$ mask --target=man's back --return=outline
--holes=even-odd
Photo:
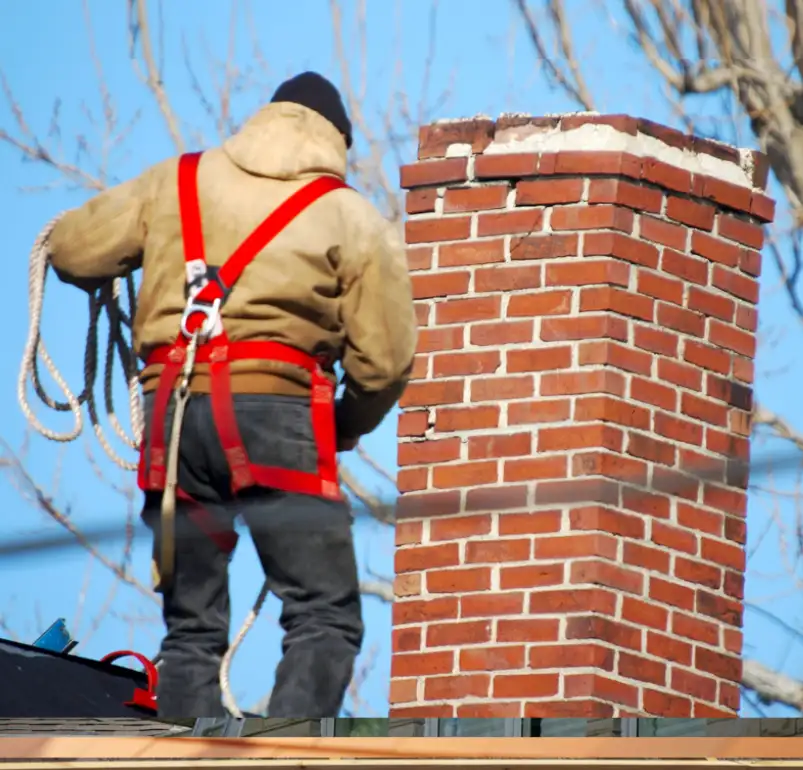
[[[410,283],[401,238],[370,203],[350,188],[330,193],[292,222],[249,266],[225,304],[223,322],[231,340],[268,339],[298,347],[308,353],[342,357],[348,375],[367,391],[397,390],[409,367],[415,345],[415,320],[412,312]],[[173,342],[186,301],[184,260],[177,185],[178,163],[175,157],[149,169],[140,177],[105,193],[83,208],[66,216],[51,235],[51,261],[57,272],[93,279],[118,273],[123,262],[136,265],[141,258],[143,273],[135,327],[135,348],[144,359],[153,348]],[[312,179],[323,174],[343,178],[346,170],[346,147],[332,125],[314,111],[293,103],[276,103],[263,108],[221,147],[204,153],[199,170],[199,195],[207,263],[219,267],[272,210]],[[298,394],[306,388],[305,375],[284,365],[258,361],[232,364],[233,391]],[[208,389],[205,368],[199,364],[192,389],[203,392]],[[160,367],[148,367],[142,377],[144,390],[150,390]]]

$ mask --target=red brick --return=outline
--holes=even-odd
[[[601,506],[595,505],[575,509],[570,512],[570,525],[573,530],[596,530],[624,537],[640,539],[644,537],[644,520],[640,517],[634,516]]]
[[[595,451],[581,453],[572,455],[572,476],[576,477],[589,476],[601,476],[618,480],[631,484],[646,485],[648,478],[648,467],[646,463],[628,458],[621,455]]]
[[[557,641],[559,637],[560,622],[557,618],[553,619],[531,618],[521,619],[500,619],[497,623],[497,641],[501,643],[510,642],[542,642]]]
[[[628,570],[607,562],[596,560],[582,560],[571,563],[570,572],[570,582],[577,584],[592,584],[610,587],[623,592],[639,595],[643,592],[643,577],[640,573]]]
[[[740,571],[744,571],[746,567],[746,557],[744,549],[726,542],[715,540],[708,538],[702,538],[701,547],[701,555],[703,559],[727,567]]]
[[[408,267],[411,272],[421,270],[430,270],[433,265],[433,247],[429,246],[423,247],[410,247],[406,248],[406,254]]]
[[[628,334],[628,321],[608,314],[596,315],[587,314],[578,317],[564,318],[544,318],[541,323],[541,339],[547,342],[602,338],[626,341]]]
[[[740,682],[742,665],[740,658],[728,656],[698,646],[695,650],[695,667],[698,671],[709,673],[721,678],[736,682]]]
[[[664,245],[675,249],[684,250],[686,247],[688,231],[685,227],[646,215],[642,215],[640,219],[640,234],[643,239]]]
[[[527,455],[531,454],[532,434],[528,432],[515,434],[495,434],[471,436],[468,440],[468,459],[472,460],[479,459],[489,459]]]
[[[558,694],[559,678],[558,674],[548,674],[501,674],[494,677],[492,696],[496,698],[515,698],[519,699],[530,698],[545,698]]]
[[[667,200],[666,214],[668,218],[681,222],[686,225],[702,230],[712,230],[714,223],[716,209],[712,206],[703,204],[687,199],[671,196]]]
[[[621,451],[623,439],[622,431],[609,425],[589,424],[590,425],[543,428],[539,430],[537,442],[537,452],[547,452],[596,447],[607,449],[611,451]]]
[[[662,303],[658,303],[657,314],[657,321],[659,326],[667,327],[691,336],[703,337],[705,330],[705,317],[703,314],[684,309],[673,305]]]
[[[706,258],[712,261],[732,267],[736,267],[739,263],[742,253],[742,249],[730,243],[695,230],[692,234],[691,252]]]
[[[433,468],[432,486],[437,489],[449,489],[496,483],[498,479],[497,463],[493,461],[456,463],[437,466]]]
[[[673,612],[672,617],[672,632],[674,635],[690,639],[710,645],[716,646],[719,642],[719,627],[715,624],[698,617],[692,616],[677,612]]]
[[[438,268],[444,268],[504,262],[504,242],[501,238],[496,240],[472,241],[463,243],[441,244],[438,248]]]
[[[628,153],[604,151],[561,151],[542,155],[539,170],[539,174],[617,175],[628,176],[634,178],[638,178],[641,172],[641,159]]]
[[[406,214],[430,213],[435,211],[435,203],[438,197],[437,188],[425,188],[411,191],[406,194]]]
[[[391,677],[424,676],[436,674],[449,674],[453,669],[454,654],[451,650],[442,652],[400,653],[391,656]]]
[[[622,491],[622,505],[626,508],[641,513],[659,518],[669,518],[669,510],[670,512],[669,500],[664,496],[650,493],[640,490],[624,488]]]
[[[495,646],[464,649],[459,652],[459,667],[461,671],[497,671],[523,668],[525,660],[525,648],[522,644],[514,646]]]
[[[454,597],[440,597],[435,599],[408,601],[397,601],[392,604],[392,615],[394,627],[411,623],[426,623],[430,621],[456,619],[458,615],[458,600]]]
[[[664,551],[637,543],[627,542],[624,544],[623,557],[624,563],[629,565],[638,566],[648,570],[665,574],[669,572],[670,555]]]
[[[459,240],[468,238],[470,234],[470,217],[450,217],[448,218],[438,218],[414,220],[410,220],[405,223],[406,239],[407,244]]]
[[[424,353],[445,350],[456,350],[464,348],[464,332],[465,328],[462,324],[458,326],[435,329],[425,329],[419,330],[417,349],[419,353]]]
[[[432,594],[464,593],[491,590],[491,574],[489,568],[475,568],[473,569],[451,569],[443,570],[427,569],[426,576],[427,591]]]
[[[552,564],[543,564],[503,567],[500,572],[500,590],[539,588],[546,586],[562,585],[564,581],[564,566],[561,562]]]
[[[744,272],[755,277],[759,276],[761,272],[762,256],[760,251],[743,250],[740,256],[739,263],[739,268]]]
[[[596,284],[612,284],[625,287],[629,284],[630,266],[614,259],[590,259],[579,262],[573,262],[551,264],[546,266],[545,282],[546,286],[578,286]]]
[[[648,689],[643,692],[643,708],[646,713],[657,717],[676,718],[684,717],[689,718],[692,714],[692,701],[687,698],[663,692]]]
[[[680,557],[676,558],[675,575],[684,581],[696,583],[716,589],[720,588],[722,584],[722,573],[720,569],[704,563]]]
[[[593,643],[581,642],[580,643],[553,645],[539,645],[531,648],[529,654],[529,668],[534,669],[559,669],[559,670],[582,667],[595,668],[612,672],[614,664],[614,650]]]
[[[717,234],[723,237],[740,243],[754,249],[760,250],[763,245],[764,235],[763,228],[755,224],[723,214],[719,214],[717,224]]]
[[[481,155],[475,158],[474,176],[478,179],[502,179],[529,176],[533,176],[538,172],[539,154],[520,153],[522,154]]]
[[[465,543],[465,563],[494,563],[527,561],[531,554],[531,541],[527,539],[497,539],[495,540],[473,540]]]
[[[435,431],[444,432],[481,429],[498,427],[500,418],[500,410],[498,406],[480,406],[478,407],[461,407],[445,409],[437,409],[435,417]]]
[[[408,627],[406,628],[393,629],[392,634],[392,652],[409,652],[421,650],[421,628],[416,628]]]
[[[579,202],[582,198],[584,181],[581,177],[576,179],[543,179],[520,182],[516,188],[516,205],[543,205],[544,206]]]
[[[436,518],[430,522],[430,541],[457,540],[473,536],[486,535],[491,531],[491,519],[489,515],[475,515],[454,517],[446,519]]]
[[[551,371],[549,370],[568,368],[571,363],[571,346],[553,346],[545,348],[536,348],[521,350],[513,350],[507,351],[507,371],[512,374],[526,372]],[[531,391],[528,396],[534,395]]]
[[[578,248],[579,238],[577,234],[569,233],[560,234],[556,233],[545,235],[518,237],[511,237],[510,248],[510,259],[514,261],[519,260],[538,260],[559,258],[578,254]]]
[[[568,474],[568,458],[564,455],[557,455],[553,456],[529,457],[525,459],[504,461],[503,482],[531,481],[536,480],[566,478]]]
[[[678,393],[676,389],[653,381],[634,376],[631,378],[630,391],[630,398],[644,403],[648,403],[664,409],[668,411],[675,411],[677,407]]]
[[[553,505],[573,503],[582,503],[595,500],[601,504],[615,504],[619,496],[619,484],[609,479],[590,479],[574,479],[563,481],[543,481],[535,487],[535,501],[537,505]]]
[[[433,356],[433,374],[435,378],[467,375],[494,374],[501,365],[501,355],[499,351],[487,351],[479,352],[473,351],[464,353],[443,353]]]
[[[691,173],[685,170],[653,158],[643,158],[641,178],[656,185],[687,194],[691,192]]]
[[[694,609],[694,591],[687,587],[652,576],[651,575],[650,580],[649,597],[655,601],[691,611]]]
[[[663,276],[651,271],[640,269],[638,273],[638,281],[637,288],[638,292],[675,304],[681,305],[683,301],[684,285],[681,281]]]
[[[755,333],[758,327],[758,318],[756,308],[743,305],[738,305],[736,309],[736,316],[735,321],[737,326],[747,331]]]
[[[521,702],[492,702],[488,703],[471,703],[457,706],[457,718],[475,718],[479,719],[502,718],[508,718],[519,717],[521,713]]]
[[[400,492],[419,491],[428,488],[428,467],[417,467],[415,468],[400,469],[397,474],[397,486]]]
[[[571,290],[554,290],[514,295],[510,296],[506,313],[506,317],[533,317],[549,315],[565,315],[570,312],[572,295]]]
[[[593,206],[567,206],[553,209],[550,224],[551,228],[556,231],[567,230],[589,230],[610,229],[628,233],[632,233],[634,218],[631,210],[617,206],[607,205],[595,205]]]
[[[576,534],[536,538],[534,553],[536,559],[563,559],[586,558],[596,556],[614,560],[617,554],[617,542],[615,538],[607,534],[589,533],[580,533]]]
[[[750,213],[757,218],[767,223],[773,222],[775,214],[775,201],[767,196],[757,192],[754,192],[751,199]]]
[[[716,348],[694,340],[686,340],[684,344],[684,360],[708,370],[724,374],[729,374],[731,369],[731,358],[730,354]]]
[[[698,530],[716,536],[720,536],[723,532],[723,518],[722,514],[689,504],[682,501],[678,501],[677,506],[677,520],[680,525],[689,529]]]
[[[727,424],[728,411],[726,407],[716,402],[693,395],[694,394],[684,392],[681,397],[681,410],[684,415],[697,419],[710,424],[725,427]]]
[[[679,338],[676,333],[652,328],[646,326],[634,325],[634,344],[638,347],[658,354],[676,357],[679,344]]]
[[[440,567],[455,566],[460,563],[458,543],[448,543],[438,545],[409,547],[395,551],[395,568],[397,573],[408,572],[416,572],[426,569]]]
[[[478,237],[506,234],[530,233],[540,231],[543,224],[543,209],[523,209],[517,211],[487,214],[479,214],[478,219],[477,233]]]
[[[621,233],[611,232],[604,232],[600,233],[585,233],[583,243],[583,257],[598,256],[612,256],[636,264],[652,268],[657,268],[659,260],[659,253],[657,248],[641,240],[629,237]]]
[[[518,377],[484,377],[475,379],[471,382],[470,395],[470,400],[474,402],[529,398],[534,397],[534,382],[532,376],[520,376]],[[461,397],[458,401],[462,402],[462,382],[461,387]]]
[[[532,321],[523,320],[519,321],[473,324],[469,332],[471,345],[488,346],[525,343],[533,341],[534,325]]]
[[[735,600],[716,594],[711,593],[699,588],[696,593],[696,599],[695,610],[697,614],[713,618],[723,623],[737,627],[742,627],[743,601]]]
[[[657,373],[659,378],[690,390],[701,391],[702,387],[702,373],[698,368],[676,361],[669,359],[663,358],[658,360]]]
[[[424,685],[424,700],[439,700],[460,699],[468,697],[487,697],[490,691],[491,676],[487,675],[479,675],[467,676],[463,674],[454,676],[431,676],[426,678]],[[417,700],[416,697],[409,700]]]
[[[541,287],[542,277],[541,265],[523,266],[480,268],[475,271],[474,292],[509,291],[537,288]]]
[[[427,411],[409,411],[399,413],[397,435],[400,437],[422,437],[428,428],[429,420],[429,416]]]
[[[429,623],[426,628],[426,647],[432,647],[457,646],[467,644],[479,644],[491,641],[491,622],[487,620],[479,620],[475,621],[446,623]]]
[[[541,510],[534,513],[504,513],[499,516],[499,532],[500,536],[527,534],[539,534],[554,533],[560,530],[562,512],[558,510],[545,511]]]
[[[726,268],[716,264],[713,268],[712,281],[714,286],[734,296],[754,304],[758,302],[759,290],[759,285],[756,279],[742,275],[735,271]]]
[[[703,440],[703,427],[697,424],[661,413],[656,413],[654,419],[654,429],[656,433],[667,438],[684,443],[700,446]]]
[[[684,641],[657,633],[648,630],[647,637],[647,646],[646,651],[651,655],[659,657],[685,665],[690,665],[692,661],[693,649],[692,645]]]
[[[679,551],[693,555],[698,553],[698,539],[695,533],[686,530],[668,525],[658,521],[652,521],[652,528],[651,541],[658,545],[663,546],[675,551]]]
[[[750,188],[726,182],[710,177],[695,175],[696,190],[694,194],[726,207],[747,212],[750,208],[751,196]]]
[[[690,287],[686,306],[690,309],[726,321],[733,321],[735,313],[735,303],[726,297],[694,287]],[[713,268],[716,272],[717,267]]]
[[[668,624],[669,612],[664,608],[630,596],[624,596],[622,600],[622,607],[621,614],[622,620],[627,621],[636,625],[645,625],[658,630],[666,630]]]
[[[505,208],[509,185],[489,185],[470,188],[452,188],[446,190],[444,198],[444,213],[470,212],[483,210]]]
[[[705,260],[679,253],[670,249],[664,249],[661,261],[661,268],[666,272],[676,276],[686,281],[702,285],[706,285],[708,281],[709,265]]]
[[[561,422],[569,419],[571,408],[571,401],[567,399],[545,399],[539,398],[538,400],[523,402],[512,403],[508,405],[508,425],[529,424],[547,422]]]
[[[589,612],[610,615],[615,613],[617,600],[615,592],[606,589],[581,587],[570,590],[566,589],[545,589],[532,593],[528,609],[530,615],[545,614],[565,614]]]
[[[638,210],[659,213],[662,205],[663,195],[661,191],[642,185],[636,184],[620,179],[592,179],[590,184],[588,202],[592,204],[597,203],[614,203]]]
[[[572,674],[564,676],[564,697],[570,699],[580,696],[593,697],[634,708],[638,708],[639,691],[636,687],[596,674]]]
[[[474,119],[470,120],[463,120],[451,122],[440,122],[420,127],[418,142],[418,156],[420,160],[444,156],[448,147],[453,144],[470,144],[474,153],[481,153],[493,139],[495,123],[489,119]]]
[[[606,393],[618,396],[623,396],[625,392],[625,378],[617,372],[605,370],[545,373],[541,376],[540,385],[540,396],[551,396],[574,395],[593,393]]]
[[[488,297],[478,297],[463,299],[446,300],[437,304],[435,313],[436,323],[444,325],[496,319],[500,317],[501,307],[501,296],[490,296]]]
[[[481,594],[473,594],[460,597],[460,612],[462,618],[478,617],[483,618],[510,615],[520,615],[524,607],[524,593],[520,592],[494,593],[486,592]]]
[[[400,444],[398,448],[398,462],[400,466],[448,462],[459,458],[460,450],[460,438],[447,438],[445,439],[433,439]]]
[[[618,662],[618,673],[625,678],[646,682],[661,686],[665,685],[667,677],[667,667],[665,663],[622,651],[619,655]]]
[[[594,287],[581,290],[580,300],[580,312],[610,311],[625,316],[651,322],[655,318],[654,302],[651,298],[617,288],[605,287]]]
[[[414,163],[402,166],[400,170],[400,187],[407,189],[415,187],[441,185],[457,182],[464,182],[467,178],[468,158],[452,158],[443,160]]]
[[[598,365],[604,365],[631,372],[649,376],[652,369],[652,355],[636,350],[631,347],[608,341],[593,341],[580,344],[578,356],[578,362],[581,366]]]

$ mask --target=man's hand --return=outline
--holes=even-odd
[[[350,451],[354,450],[357,446],[359,442],[359,438],[354,438],[338,437],[336,447],[337,452],[343,452]]]

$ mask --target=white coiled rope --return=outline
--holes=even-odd
[[[30,254],[28,291],[29,301],[29,327],[18,380],[18,399],[21,410],[32,428],[49,440],[62,443],[71,442],[80,436],[84,426],[82,406],[86,403],[94,433],[109,458],[123,470],[137,470],[137,461],[126,461],[112,447],[101,426],[94,391],[97,374],[98,354],[97,347],[100,316],[105,312],[109,327],[104,366],[104,405],[109,422],[116,435],[131,449],[138,450],[144,427],[144,416],[139,390],[138,368],[133,346],[133,322],[136,311],[136,296],[133,274],[111,281],[89,296],[89,321],[84,358],[84,388],[78,396],[73,393],[48,353],[41,336],[41,323],[47,272],[49,267],[48,237],[65,211],[48,222],[36,239]],[[235,654],[255,622],[267,597],[269,587],[265,582],[253,606],[223,659],[220,670],[220,682],[224,706],[236,719],[243,716],[230,689],[230,668]],[[36,416],[28,398],[27,387],[29,379],[38,398],[51,410],[73,413],[73,428],[65,432],[58,432],[45,427]],[[113,402],[113,372],[115,355],[121,362],[128,389],[132,435],[127,434],[117,417]],[[41,383],[39,368],[40,360],[65,397],[63,402],[50,397]],[[121,296],[124,283],[128,297],[128,314],[121,308]]]

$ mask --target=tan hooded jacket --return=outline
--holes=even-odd
[[[230,340],[275,340],[314,354],[325,353],[342,362],[346,375],[346,393],[338,407],[338,431],[350,439],[373,430],[401,395],[412,367],[416,337],[416,323],[403,244],[397,232],[365,198],[349,188],[328,193],[300,215],[261,252],[242,275],[221,312]],[[77,209],[66,214],[53,229],[49,244],[51,264],[61,279],[88,290],[135,267],[144,268],[134,329],[134,346],[143,361],[155,347],[174,342],[185,305],[185,271],[177,189],[177,157],[153,166],[133,180],[104,192]],[[346,176],[346,143],[335,127],[319,114],[298,104],[274,103],[262,109],[220,147],[205,152],[199,168],[199,191],[207,263],[219,267],[272,210],[310,180],[321,175]],[[231,363],[233,392],[303,395],[309,392],[307,372],[276,362],[246,361]],[[191,386],[195,392],[209,392],[207,368],[199,364]],[[160,367],[147,367],[140,376],[145,391],[153,390]]]

